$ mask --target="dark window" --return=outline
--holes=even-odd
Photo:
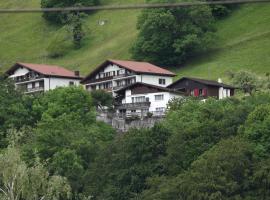
[[[35,82],[32,82],[32,88],[35,88]]]
[[[73,86],[74,84],[73,80],[72,82],[71,80],[69,83],[70,86]]]
[[[203,96],[203,89],[199,89],[199,96]]]
[[[166,80],[164,79],[159,79],[159,84],[161,85],[165,85],[166,84]]]

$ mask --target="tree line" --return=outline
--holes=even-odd
[[[14,84],[8,80],[0,79],[0,142],[1,146],[0,157],[0,198],[10,200],[63,200],[70,199],[75,200],[102,199],[115,200],[138,199],[156,199],[165,200],[169,199],[198,200],[220,199],[229,200],[269,200],[270,170],[269,166],[270,138],[270,90],[258,91],[253,90],[250,95],[237,98],[229,98],[222,100],[208,99],[205,103],[192,98],[171,101],[168,107],[168,111],[165,119],[150,129],[134,129],[125,134],[117,134],[112,127],[96,120],[95,107],[102,103],[108,103],[101,93],[95,94],[89,93],[80,87],[59,88],[45,93],[33,96],[25,95],[14,89]]]

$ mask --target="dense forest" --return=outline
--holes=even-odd
[[[14,200],[23,200],[52,199],[59,200],[72,199],[76,200],[101,199],[115,200],[134,199],[159,199],[208,200],[213,199],[248,200],[269,199],[270,193],[270,154],[270,95],[269,90],[255,91],[247,95],[222,100],[210,99],[205,102],[190,98],[171,101],[165,120],[150,129],[131,130],[125,134],[120,134],[106,124],[96,121],[95,102],[97,97],[92,95],[80,87],[59,88],[40,95],[26,96],[15,90],[12,82],[1,78],[0,85],[0,131],[1,135],[0,174],[0,189],[1,199]]]

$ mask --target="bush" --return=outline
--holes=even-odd
[[[41,7],[44,8],[59,8],[64,7],[83,6],[94,6],[99,4],[99,0],[60,0],[62,1],[56,0],[41,0]],[[44,18],[51,23],[58,24],[65,24],[68,17],[68,12],[46,12],[42,14]]]
[[[167,66],[170,65],[177,65],[182,63],[189,57],[207,49],[213,39],[213,32],[212,23],[214,20],[211,13],[211,9],[207,6],[202,6],[198,7],[180,8],[171,10],[165,9],[153,9],[144,11],[139,18],[137,27],[139,30],[139,34],[135,43],[131,50],[134,58],[138,60],[144,60],[152,62],[156,64]]]

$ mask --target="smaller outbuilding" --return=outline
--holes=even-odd
[[[222,83],[221,78],[217,81],[208,80],[196,78],[184,77],[176,81],[167,87],[169,89],[176,91],[182,92],[189,96],[201,97],[203,99],[210,97],[214,97],[218,99],[222,99],[228,97],[233,96],[235,91],[235,87],[233,86]]]
[[[177,91],[167,88],[149,84],[140,82],[138,82],[131,85],[125,87],[117,91],[116,92],[117,96],[116,97],[116,103],[115,107],[119,116],[127,117],[132,116],[139,116],[141,117],[149,115],[154,116],[163,116],[167,108],[167,105],[169,101],[175,98],[183,98],[184,94],[181,92]]]

